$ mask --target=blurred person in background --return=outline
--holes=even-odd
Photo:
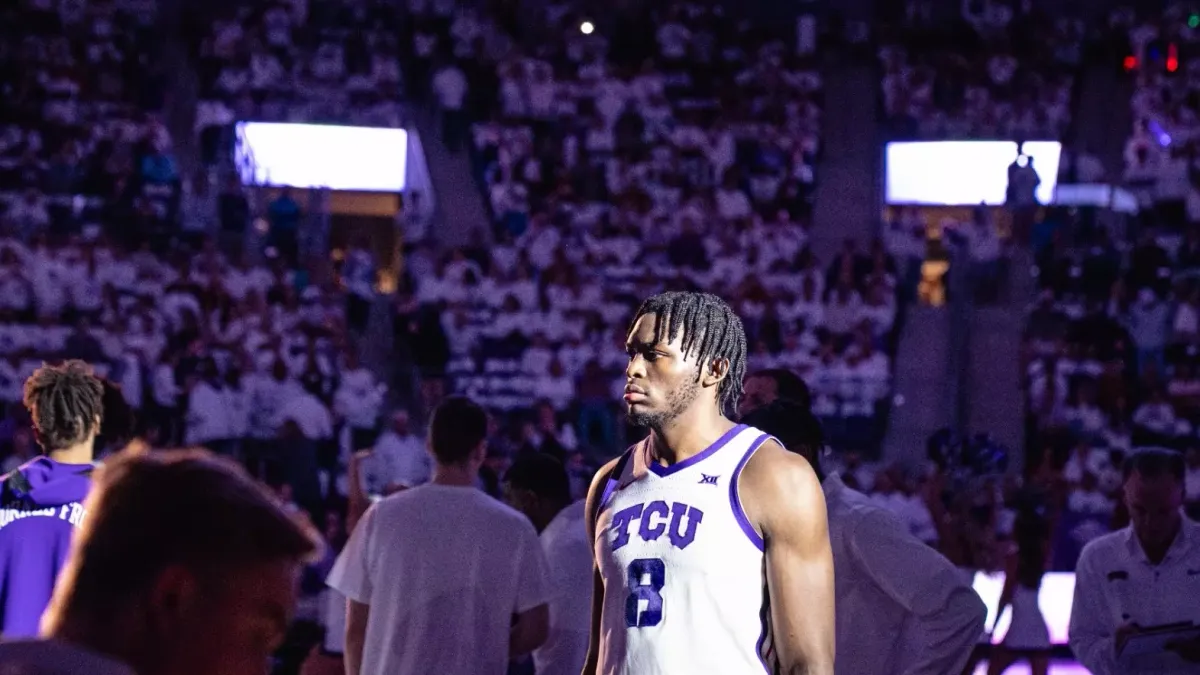
[[[834,671],[839,674],[893,673],[899,675],[942,675],[962,673],[983,631],[987,610],[973,589],[945,557],[910,534],[907,527],[865,495],[846,486],[838,475],[823,473],[820,457],[826,445],[820,423],[806,408],[795,401],[781,399],[749,412],[741,421],[775,436],[785,448],[806,458],[820,477],[827,505],[836,589],[837,651]]]
[[[359,335],[365,331],[369,321],[372,302],[375,296],[376,264],[374,255],[370,249],[369,242],[364,238],[355,241],[347,251],[342,270],[342,278],[347,289],[346,300],[346,314],[348,327]]]
[[[358,522],[330,574],[328,584],[348,598],[345,647],[346,675],[391,675],[397,673],[437,673],[441,675],[504,675],[510,658],[526,655],[545,642],[549,621],[549,572],[536,532],[526,518],[476,488],[477,476],[486,456],[488,417],[483,409],[465,397],[449,397],[435,410],[429,429],[429,447],[436,463],[431,483],[389,496],[370,508]]]
[[[551,570],[549,610],[550,624],[547,640],[532,654],[536,675],[579,675],[587,655],[590,612],[592,596],[592,544],[587,535],[584,500],[573,501],[569,476],[563,464],[551,456],[533,454],[518,458],[505,474],[503,490],[506,503],[526,515],[534,525]]]
[[[1042,578],[1047,570],[1049,551],[1049,526],[1039,507],[1023,504],[1013,526],[1012,545],[1006,558],[1004,583],[991,632],[995,633],[997,625],[1006,608],[1011,607],[1011,620],[1002,642],[993,645],[988,657],[988,675],[1000,675],[1018,660],[1028,660],[1032,675],[1047,675],[1052,647],[1048,628],[1039,606],[1038,601]]]
[[[0,479],[0,599],[0,633],[7,639],[33,636],[50,598],[57,578],[64,565],[70,540],[85,516],[84,500],[91,486],[95,441],[103,419],[103,384],[82,361],[68,361],[59,366],[41,366],[24,384],[24,403],[32,418],[35,437],[44,454]]]
[[[0,472],[7,474],[13,472],[30,460],[37,456],[37,449],[32,430],[26,427],[20,427],[14,430],[11,442],[10,453],[0,464]]]
[[[450,151],[457,152],[462,148],[467,130],[467,120],[464,108],[469,89],[469,83],[462,69],[453,60],[446,60],[435,73],[432,79],[432,89],[440,111],[442,141]]]
[[[287,632],[296,601],[297,583],[302,564],[320,549],[320,540],[312,528],[294,519],[237,465],[200,450],[154,452],[129,450],[117,455],[96,473],[95,488],[87,503],[89,515],[71,545],[68,561],[41,626],[42,640],[0,643],[0,671],[39,675],[260,675],[267,673],[271,658]]]
[[[370,495],[387,495],[401,488],[415,487],[429,481],[432,470],[431,462],[423,439],[413,431],[409,413],[405,410],[397,410],[392,414],[390,427],[383,432],[375,442],[371,459],[364,468],[363,487]]]
[[[1200,605],[1194,601],[1200,591],[1200,575],[1193,573],[1196,559],[1200,558],[1200,525],[1182,514],[1185,461],[1179,452],[1162,448],[1141,448],[1127,456],[1123,469],[1125,502],[1129,510],[1130,525],[1090,541],[1081,551],[1076,568],[1076,582],[1069,626],[1069,642],[1077,659],[1095,675],[1128,675],[1139,672],[1165,672],[1160,670],[1133,670],[1134,665],[1120,661],[1119,655],[1129,638],[1145,628],[1180,622],[1200,623]],[[1178,656],[1177,667],[1195,669],[1200,662],[1200,640],[1167,645]]]
[[[344,357],[344,362],[338,387],[334,394],[333,407],[338,416],[350,428],[351,446],[355,450],[371,447],[376,439],[380,414],[386,390],[386,386],[376,380],[375,374],[361,363],[358,353],[353,349],[348,349]]]
[[[281,190],[276,198],[268,204],[267,217],[269,225],[267,240],[267,246],[275,249],[282,260],[292,269],[296,266],[298,255],[299,230],[303,214],[300,205],[292,196],[290,189],[285,187]]]
[[[779,368],[754,372],[745,378],[744,387],[745,391],[739,410],[744,414],[749,411],[780,399],[792,400],[805,410],[811,409],[811,394],[807,385],[801,377],[790,370]]]

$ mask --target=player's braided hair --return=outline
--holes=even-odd
[[[69,360],[59,365],[42,365],[24,383],[23,403],[31,414],[38,441],[46,452],[67,448],[82,442],[93,432],[98,431],[96,420],[103,417],[103,404],[104,388],[100,379],[96,377],[88,364],[79,360]]]
[[[747,339],[742,322],[729,305],[716,295],[706,293],[670,291],[653,296],[642,302],[634,318],[634,323],[644,315],[651,314],[657,318],[655,342],[669,341],[682,331],[682,350],[685,356],[695,356],[701,364],[701,374],[715,358],[728,360],[728,371],[718,386],[718,403],[725,413],[735,410],[744,391],[743,382],[746,370]]]

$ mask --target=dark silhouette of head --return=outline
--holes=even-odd
[[[505,500],[509,505],[527,515],[539,531],[543,530],[558,513],[571,502],[570,480],[564,465],[552,456],[539,453],[527,453],[518,457],[505,474],[503,488]]]
[[[37,442],[46,453],[69,449],[94,441],[104,417],[104,386],[88,364],[79,360],[70,360],[58,365],[42,365],[24,383],[23,402],[31,415]]]
[[[825,476],[819,459],[826,445],[823,430],[819,421],[806,406],[795,400],[781,398],[750,411],[741,419],[742,423],[759,429],[773,436],[787,449],[806,458],[819,478],[824,481]]]
[[[743,414],[753,409],[772,402],[777,399],[793,400],[806,409],[811,408],[811,393],[805,381],[798,375],[790,370],[779,368],[756,371],[747,376],[744,385],[744,397],[741,403],[741,410]]]
[[[460,396],[452,396],[445,399],[434,411],[430,425],[429,438],[430,450],[436,462],[444,466],[458,466],[476,463],[482,464],[485,457],[486,441],[488,434],[488,415],[481,407],[469,398]]]

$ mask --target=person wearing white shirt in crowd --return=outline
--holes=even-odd
[[[201,370],[207,374],[198,375],[190,387],[186,417],[185,443],[190,446],[210,446],[232,438],[232,426],[226,399],[221,393],[220,387],[211,373],[213,365],[208,361],[206,366]]]
[[[461,147],[466,129],[464,106],[469,88],[469,84],[462,69],[452,62],[448,62],[433,75],[432,88],[441,112],[442,120],[442,140],[450,150],[456,152]]]
[[[353,350],[347,353],[338,388],[335,392],[333,404],[335,411],[351,429],[353,450],[364,449],[371,444],[380,414],[386,387],[378,382],[370,369],[361,366],[357,355]]]
[[[1156,387],[1151,393],[1147,401],[1142,404],[1135,410],[1132,418],[1135,425],[1159,435],[1168,435],[1172,433],[1175,427],[1176,419],[1174,408],[1166,398],[1164,392]]]
[[[546,640],[549,622],[549,570],[534,528],[525,517],[475,488],[487,452],[488,418],[484,409],[464,397],[449,397],[436,408],[430,426],[430,450],[436,463],[432,483],[391,495],[372,506],[360,520],[329,575],[328,585],[348,598],[345,653],[346,675],[391,675],[395,673],[436,673],[440,675],[504,675],[510,659],[531,653]]]
[[[847,487],[836,474],[824,475],[819,461],[825,442],[819,422],[806,407],[786,399],[781,399],[749,412],[740,422],[763,430],[778,439],[786,448],[808,459],[821,480],[828,510],[830,541],[833,551],[836,592],[837,650],[834,672],[847,675],[886,673],[897,675],[942,675],[962,673],[984,629],[987,608],[955,567],[937,551],[916,538],[887,511],[873,504],[868,496]]]
[[[368,465],[363,468],[364,488],[368,494],[388,494],[397,487],[410,488],[429,482],[432,467],[423,439],[413,432],[408,411],[398,410],[391,416],[391,427],[382,433],[376,441]]]
[[[503,487],[505,502],[526,515],[540,534],[539,538],[551,570],[549,602],[550,618],[549,634],[545,643],[532,653],[537,675],[579,675],[585,663],[589,637],[592,595],[592,544],[587,535],[584,500],[573,501],[567,469],[556,459],[546,454],[530,454],[518,459],[505,474]]]
[[[1098,477],[1090,472],[1083,474],[1082,479],[1079,484],[1072,489],[1068,496],[1067,506],[1069,510],[1077,514],[1095,515],[1106,516],[1111,515],[1115,506],[1112,501],[1099,487]]]
[[[367,328],[371,304],[376,295],[374,286],[376,273],[375,259],[368,247],[366,240],[354,243],[347,253],[343,264],[342,275],[348,291],[346,308],[347,324],[354,332],[361,333]]]
[[[1094,675],[1163,675],[1200,670],[1200,639],[1168,644],[1168,653],[1153,655],[1148,659],[1121,658],[1120,653],[1130,637],[1147,628],[1179,622],[1200,623],[1200,563],[1200,525],[1183,515],[1185,463],[1182,454],[1164,448],[1141,448],[1129,455],[1124,466],[1124,497],[1132,521],[1128,526],[1090,541],[1082,550],[1076,566],[1076,580],[1069,629],[1069,643],[1077,659]]]
[[[281,428],[288,421],[294,422],[306,439],[316,441],[325,441],[334,438],[334,427],[332,417],[326,405],[318,398],[306,390],[301,390],[295,395],[290,397],[286,402],[282,404],[278,412],[279,417],[274,427]]]

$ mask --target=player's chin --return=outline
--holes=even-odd
[[[643,403],[631,403],[627,405],[627,418],[629,423],[636,427],[649,427],[657,418],[649,406]]]

